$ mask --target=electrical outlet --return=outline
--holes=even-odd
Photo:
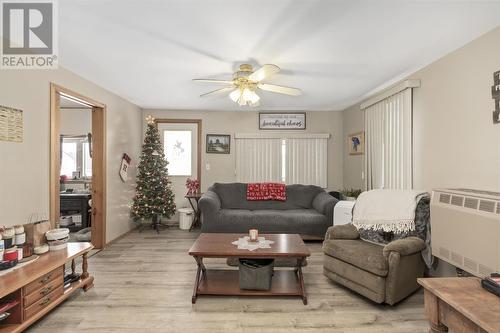
[[[208,163],[206,163],[206,169],[207,171],[210,170],[210,164]]]

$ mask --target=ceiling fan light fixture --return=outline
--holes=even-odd
[[[251,105],[255,105],[260,99],[260,97],[252,90],[248,88],[245,88],[243,91],[242,97],[247,103],[245,104]]]
[[[229,96],[232,101],[236,103],[239,101],[242,95],[242,90],[240,89],[236,89],[230,93]]]
[[[252,66],[249,64],[241,64],[238,71],[233,74],[233,80],[203,79],[195,79],[195,81],[203,82],[229,84],[230,86],[212,91],[201,95],[201,97],[210,96],[217,93],[230,91],[229,98],[234,102],[241,106],[259,106],[260,97],[256,92],[257,89],[270,92],[294,96],[297,96],[301,94],[301,89],[264,83],[262,81],[279,72],[280,68],[278,66],[271,64],[267,64],[254,71]]]

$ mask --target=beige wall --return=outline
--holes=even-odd
[[[364,155],[350,155],[349,152],[347,139],[347,135],[359,132],[364,131],[364,112],[361,111],[359,104],[357,104],[343,111],[343,117],[344,143],[343,161],[344,175],[344,187],[351,189],[364,189],[364,180],[362,177],[364,170]]]
[[[92,132],[92,128],[91,124],[92,118],[92,111],[90,108],[74,109],[69,109],[61,108],[60,119],[60,135],[85,135]]]
[[[415,188],[430,190],[439,187],[466,187],[498,191],[500,187],[500,125],[492,124],[492,113],[494,106],[490,90],[493,83],[493,72],[500,70],[500,27],[470,43],[413,74],[408,78],[421,80],[421,87],[414,90],[413,102],[414,122],[414,178]],[[361,182],[359,171],[363,168],[361,159],[346,158],[344,165],[344,185],[348,187],[355,186]],[[344,110],[344,124],[353,128],[363,128],[363,118],[359,114],[359,105]]]
[[[157,118],[180,119],[202,119],[202,185],[202,191],[215,182],[232,182],[236,181],[235,171],[234,133],[258,133],[258,112],[252,111],[231,112],[227,111],[204,111],[200,112],[192,111],[148,110],[143,110],[143,119],[150,114]],[[328,146],[328,189],[340,189],[343,185],[343,147],[342,112],[307,112],[307,127],[306,131],[297,131],[301,133],[331,133]],[[231,134],[231,153],[227,155],[219,154],[206,154],[205,141],[206,134]],[[210,170],[205,169],[206,163],[210,164]]]
[[[12,225],[26,223],[30,215],[49,216],[49,170],[50,82],[56,83],[107,105],[107,241],[112,240],[127,231],[132,227],[129,217],[129,204],[132,199],[135,168],[139,156],[142,134],[141,113],[138,107],[63,68],[56,70],[0,70],[0,104],[24,110],[24,141],[20,143],[0,141],[0,225]],[[131,179],[126,183],[122,183],[118,175],[121,157],[125,151],[132,157]]]

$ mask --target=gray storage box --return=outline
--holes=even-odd
[[[272,279],[274,268],[274,259],[244,259],[242,257],[239,261],[239,281],[240,289],[247,290],[270,290],[271,288]]]

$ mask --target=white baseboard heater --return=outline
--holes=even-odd
[[[433,255],[476,276],[483,277],[494,272],[500,272],[500,193],[467,189],[437,189],[432,192],[431,209],[431,242]]]

